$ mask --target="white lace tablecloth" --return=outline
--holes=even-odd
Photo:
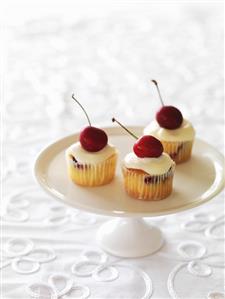
[[[78,18],[71,19],[55,17],[32,20],[20,26],[9,26],[7,30],[7,60],[4,81],[4,137],[3,158],[4,164],[2,176],[3,196],[1,212],[2,236],[2,252],[0,264],[2,299],[18,299],[37,298],[41,299],[58,298],[66,299],[79,298],[105,299],[174,298],[204,298],[217,299],[224,298],[224,206],[221,194],[209,203],[198,208],[174,215],[146,219],[162,228],[166,242],[162,249],[153,255],[137,259],[116,258],[101,251],[96,243],[95,234],[100,225],[110,218],[76,210],[58,203],[43,192],[33,179],[32,172],[35,156],[45,145],[58,138],[77,131],[86,124],[84,116],[70,98],[73,91],[87,109],[93,122],[98,126],[111,125],[110,120],[113,115],[129,125],[145,125],[153,118],[159,103],[154,87],[148,79],[154,78],[159,80],[165,102],[179,107],[195,126],[198,136],[223,151],[223,52],[222,5],[187,5],[161,15],[159,7],[153,5],[144,11],[110,13],[100,18]]]

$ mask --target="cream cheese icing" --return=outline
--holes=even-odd
[[[66,155],[72,155],[79,163],[84,164],[96,164],[100,163],[104,161],[108,158],[110,157],[117,152],[116,148],[112,145],[108,144],[101,150],[97,152],[89,152],[84,149],[81,145],[80,142],[77,142],[73,144],[66,150]]]
[[[154,175],[160,175],[165,174],[169,170],[171,166],[175,165],[174,161],[172,160],[168,154],[163,152],[161,156],[157,158],[140,158],[136,156],[133,152],[131,152],[125,156],[124,163],[124,165],[128,168],[135,169],[139,169],[144,171],[149,174]]]
[[[193,140],[195,135],[195,131],[192,125],[188,120],[184,119],[182,125],[177,129],[175,129],[171,130],[160,127],[160,126],[156,120],[152,121],[144,130],[144,135],[151,135],[163,141],[169,141],[180,142]]]

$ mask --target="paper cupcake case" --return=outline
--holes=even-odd
[[[67,156],[67,160],[69,175],[73,182],[79,185],[83,186],[87,186],[91,187],[104,185],[109,183],[110,182],[111,182],[115,175],[116,164],[117,160],[117,155],[115,154],[110,157],[104,161],[100,163],[96,164],[81,164],[75,160],[75,158],[70,155]]]
[[[135,169],[129,169],[124,166],[123,165],[122,170],[124,178],[124,186],[127,193],[132,197],[140,200],[153,201],[161,200],[167,197],[171,194],[173,185],[173,177],[175,166],[172,166],[166,174],[160,175],[150,176],[152,175],[147,174],[141,170]]]
[[[162,145],[163,143],[164,152],[168,153],[177,165],[178,164],[182,163],[190,159],[192,151],[193,141],[177,142],[172,142],[162,141],[161,139]]]

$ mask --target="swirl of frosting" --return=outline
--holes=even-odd
[[[163,152],[161,156],[157,158],[140,158],[136,156],[133,152],[131,152],[125,156],[124,163],[124,164],[127,168],[136,169],[142,170],[151,175],[161,175],[167,173],[171,166],[175,165],[174,161],[171,159],[169,155]]]
[[[147,135],[152,135],[160,140],[165,141],[180,142],[193,140],[195,135],[195,131],[192,125],[188,120],[184,119],[182,124],[179,128],[171,130],[160,127],[160,126],[156,120],[152,121],[144,130],[144,134]]]
[[[77,142],[73,144],[66,150],[66,154],[67,156],[72,155],[79,163],[84,164],[97,164],[104,161],[108,158],[112,156],[113,154],[117,153],[117,151],[115,147],[109,144],[106,145],[102,150],[95,152],[89,152],[84,149],[81,145],[80,142]]]

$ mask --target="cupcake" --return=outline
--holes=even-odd
[[[89,122],[89,126],[82,130],[79,137],[79,141],[73,144],[67,149],[65,154],[67,163],[68,173],[71,180],[75,183],[82,186],[87,186],[91,187],[103,185],[110,183],[113,179],[115,175],[116,164],[118,155],[116,148],[108,143],[108,137],[106,133],[101,129],[92,126],[89,118],[86,112],[79,102],[72,95],[73,99],[79,104],[85,113]]]
[[[163,152],[163,146],[161,142],[154,137],[149,135],[143,136],[139,139],[131,133],[137,140],[133,147],[133,152],[126,155],[122,164],[122,170],[124,182],[124,187],[128,195],[136,199],[148,201],[155,201],[164,199],[171,194],[173,187],[173,177],[175,168],[175,164],[174,162],[167,153]],[[113,120],[117,122],[114,118]]]
[[[178,164],[186,161],[190,159],[195,135],[195,131],[193,127],[189,121],[185,119],[183,119],[182,123],[179,128],[175,129],[168,129],[161,127],[159,123],[154,119],[144,130],[144,135],[151,135],[157,138],[162,142],[165,152],[169,154],[172,159]]]
[[[186,161],[190,159],[192,151],[193,144],[195,136],[195,131],[192,125],[188,120],[183,118],[182,114],[176,107],[170,106],[165,106],[162,100],[158,85],[156,81],[152,80],[155,85],[156,85],[160,99],[162,104],[162,108],[156,113],[156,119],[151,122],[144,130],[144,135],[151,135],[157,138],[162,142],[165,152],[169,154],[172,159],[178,164]]]

